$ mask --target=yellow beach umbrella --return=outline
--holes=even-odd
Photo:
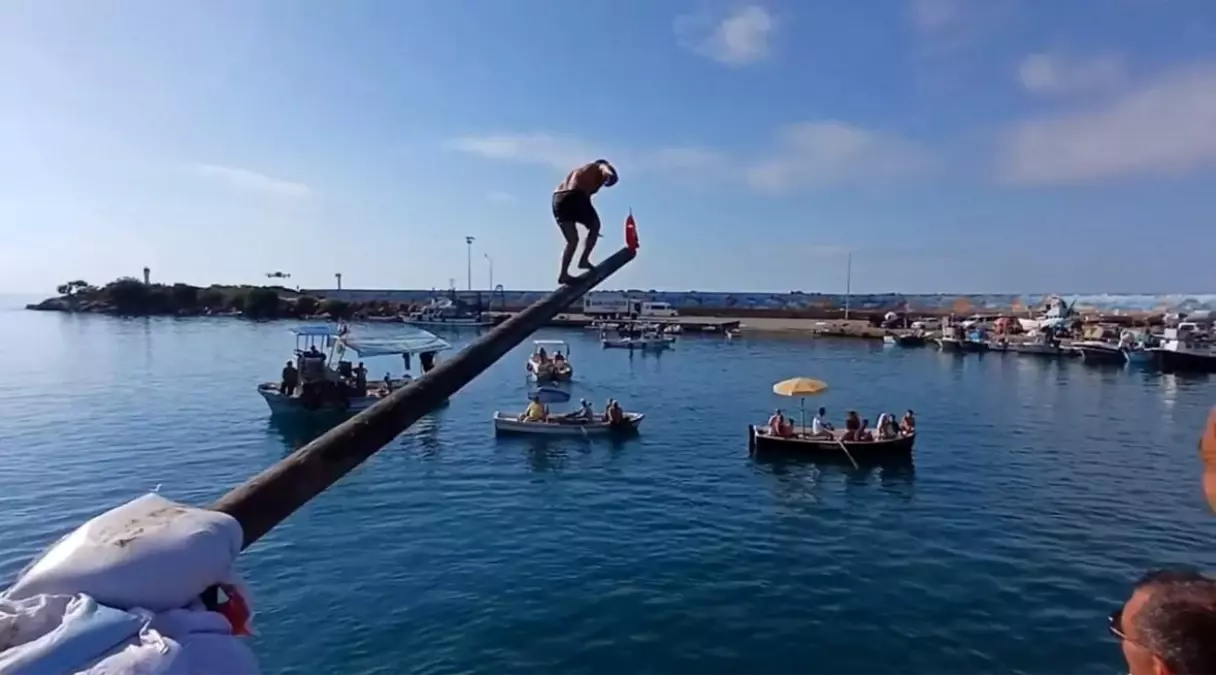
[[[800,377],[784,380],[773,385],[773,390],[776,394],[789,397],[803,397],[817,394],[826,390],[828,386],[825,382],[809,378]]]
[[[806,426],[805,419],[805,397],[815,395],[827,390],[828,384],[822,381],[803,377],[796,377],[773,384],[773,393],[783,396],[800,398],[801,429],[805,430]]]

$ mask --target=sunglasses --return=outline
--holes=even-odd
[[[1123,608],[1121,607],[1111,612],[1108,618],[1108,630],[1112,636],[1121,641],[1131,641],[1124,632],[1122,628],[1123,612]]]

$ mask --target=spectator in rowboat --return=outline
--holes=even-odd
[[[618,401],[614,399],[611,402],[608,415],[609,423],[613,425],[621,425],[624,421],[623,411]]]
[[[908,408],[900,423],[900,432],[905,435],[910,435],[915,433],[916,427],[916,423],[913,411]]]
[[[771,436],[784,437],[787,435],[787,423],[782,409],[776,409],[768,421],[769,432]]]
[[[831,424],[825,421],[826,415],[826,408],[820,407],[812,420],[811,433],[811,438],[833,438],[833,428]]]
[[[1109,616],[1109,632],[1119,641],[1130,675],[1198,675],[1216,672],[1216,580],[1190,569],[1152,571],[1137,582],[1130,598]]]
[[[546,407],[539,402],[539,397],[532,397],[528,406],[525,411],[520,417],[520,421],[535,422],[542,422],[547,420],[548,416],[548,411]]]
[[[543,347],[539,347],[536,353],[538,360],[542,363],[548,363],[548,356],[546,351]]]
[[[869,429],[869,425],[870,421],[867,419],[863,419],[856,438],[860,441],[871,442],[875,440],[873,434]]]
[[[852,441],[857,440],[858,434],[862,427],[860,418],[857,412],[852,410],[847,412],[845,423],[845,432],[842,438],[845,441]]]
[[[895,438],[898,434],[898,429],[893,414],[886,412],[882,412],[878,418],[877,427],[879,440],[887,440]]]

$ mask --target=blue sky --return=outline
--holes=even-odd
[[[852,251],[853,292],[956,292],[1213,291],[1216,236],[1216,5],[1202,0],[817,0],[759,2],[618,0],[594,3],[517,0],[75,1],[9,0],[0,20],[0,291],[43,292],[72,277],[99,283],[149,267],[163,281],[257,283],[277,269],[305,287],[330,286],[337,271],[350,289],[466,286],[466,235],[473,235],[473,286],[487,287],[491,256],[495,282],[514,288],[552,287],[561,243],[549,211],[549,193],[570,167],[601,156],[617,163],[622,181],[596,198],[606,228],[603,255],[620,246],[623,217],[633,207],[642,239],[641,256],[608,285],[677,290],[843,291],[847,252]]]

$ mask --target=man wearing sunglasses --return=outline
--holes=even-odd
[[[1151,572],[1138,581],[1131,596],[1125,604],[1110,615],[1109,630],[1119,640],[1131,675],[1216,675],[1216,581],[1192,569],[1174,569]]]

